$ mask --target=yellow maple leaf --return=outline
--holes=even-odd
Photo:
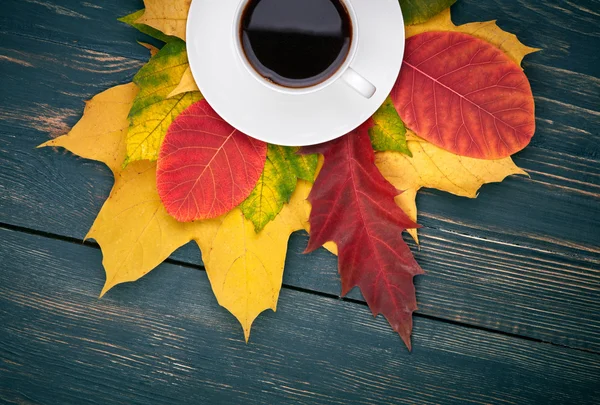
[[[500,182],[510,175],[519,174],[528,175],[524,171],[516,166],[510,157],[497,160],[485,160],[455,155],[424,140],[409,132],[408,145],[413,155],[412,158],[404,154],[393,152],[376,153],[376,164],[385,178],[399,190],[405,191],[396,198],[396,202],[412,220],[417,221],[417,209],[415,201],[417,191],[422,188],[433,188],[451,193],[460,196],[475,198],[479,189],[485,183]],[[418,244],[417,231],[413,229],[408,231]]]
[[[183,75],[179,83],[175,89],[166,97],[171,98],[187,92],[198,92],[199,90],[191,71],[191,68],[188,66]]]
[[[86,238],[95,239],[102,248],[104,266],[106,274],[106,282],[101,293],[101,297],[113,287],[121,283],[136,281],[156,267],[166,259],[178,248],[191,241],[194,237],[211,238],[222,220],[217,219],[200,223],[179,223],[167,213],[158,195],[156,188],[156,162],[139,161],[131,164],[116,176],[115,183],[111,194],[103,206]]]
[[[526,46],[519,41],[516,35],[507,32],[498,27],[495,21],[469,23],[463,25],[457,26],[452,22],[450,10],[449,8],[423,23],[406,27],[406,37],[408,38],[421,33],[435,31],[451,31],[469,34],[486,41],[497,47],[520,66],[524,57],[529,54],[539,51],[539,49]]]
[[[53,146],[66,148],[75,154],[88,159],[104,162],[115,174],[119,172],[126,155],[125,139],[129,125],[128,114],[139,91],[138,87],[134,83],[130,83],[112,88],[97,95],[86,103],[83,117],[68,134],[58,137],[43,144],[39,147]]]
[[[281,286],[289,236],[296,230],[305,229],[311,205],[306,200],[311,188],[311,183],[300,179],[291,199],[272,222],[268,223],[261,232],[256,233],[252,222],[246,218],[238,207],[225,216],[214,237],[196,237],[195,239],[200,247],[212,288],[220,305],[228,309],[242,324],[246,341],[248,341],[252,323],[260,313],[269,308],[275,311]]]
[[[186,26],[189,9],[191,4],[191,0],[144,0],[145,8],[145,12],[135,23],[148,25],[162,32],[167,35],[175,36],[185,40]]]
[[[131,163],[117,178],[114,188],[86,238],[94,238],[100,245],[103,252],[103,262],[106,273],[106,283],[102,291],[101,296],[117,284],[137,280],[163,262],[176,249],[194,239],[199,244],[210,282],[218,302],[235,316],[241,324],[247,342],[252,323],[260,313],[269,308],[275,310],[281,286],[289,236],[296,230],[303,229],[310,207],[306,201],[311,183],[301,181],[290,201],[272,223],[268,224],[262,232],[255,233],[253,224],[245,218],[238,208],[219,218],[189,223],[179,223],[167,213],[156,191],[156,163],[144,161]]]
[[[247,341],[252,323],[259,314],[269,308],[275,310],[281,286],[288,240],[291,233],[305,227],[311,206],[306,200],[312,184],[300,179],[289,203],[285,205],[278,216],[257,234],[251,221],[246,220],[238,207],[220,218],[188,223],[179,223],[167,213],[156,190],[156,162],[136,161],[123,168],[126,151],[125,140],[128,128],[128,113],[138,93],[137,85],[127,84],[110,89],[94,97],[87,105],[83,117],[70,133],[40,146],[59,146],[83,157],[107,163],[115,175],[115,184],[86,238],[94,238],[102,248],[106,280],[101,296],[117,284],[135,281],[154,269],[179,247],[193,240],[199,245],[212,287],[219,303],[230,311],[241,323]]]
[[[128,114],[139,91],[135,84],[131,83],[112,88],[96,96],[87,102],[83,117],[68,134],[47,142],[41,146],[62,147],[82,157],[103,162],[113,171],[115,178],[115,185],[86,238],[94,238],[100,245],[103,251],[103,259],[107,280],[101,295],[117,284],[136,280],[164,261],[175,249],[192,240],[186,226],[177,222],[166,213],[156,191],[155,164],[145,161],[134,162],[125,169],[121,169],[126,155],[125,141],[129,125]]]

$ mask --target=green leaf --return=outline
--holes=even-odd
[[[405,20],[405,25],[410,25],[422,23],[428,20],[432,17],[446,9],[456,2],[456,0],[399,0]]]
[[[258,233],[279,214],[285,203],[288,203],[296,187],[299,178],[310,182],[314,181],[318,160],[317,155],[297,155],[298,148],[274,145],[268,144],[267,158],[263,172],[256,186],[249,196],[240,206],[244,216],[254,224],[255,230]]]
[[[143,9],[123,17],[122,17],[117,20],[127,24],[135,28],[141,32],[154,38],[166,43],[172,41],[176,37],[169,36],[162,33],[162,32],[147,25],[134,22],[144,15],[146,9]]]
[[[127,150],[127,157],[125,165],[133,161],[142,160],[157,160],[160,147],[168,129],[174,119],[182,112],[193,103],[202,99],[200,92],[188,92],[169,98],[168,95],[178,86],[184,73],[189,65],[184,41],[178,39],[174,39],[168,43],[136,74],[133,81],[140,89],[129,115],[130,125],[126,140]]]
[[[390,97],[388,97],[381,107],[375,113],[372,118],[374,125],[369,132],[373,149],[380,152],[387,151],[394,151],[402,153],[412,157],[412,155],[408,147],[406,139],[406,127],[397,112]]]

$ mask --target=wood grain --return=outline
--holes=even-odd
[[[600,350],[598,327],[599,265],[598,204],[600,163],[581,156],[579,131],[563,128],[566,137],[575,139],[570,150],[556,152],[533,146],[518,155],[515,161],[531,173],[532,178],[513,178],[500,185],[485,186],[477,200],[468,200],[428,190],[419,196],[420,222],[426,227],[423,231],[423,250],[418,256],[429,275],[418,280],[420,313],[586,349]],[[127,81],[142,64],[137,60],[10,35],[2,54],[30,65],[0,60],[7,87],[18,91],[6,91],[7,103],[0,109],[2,140],[0,156],[2,186],[0,222],[79,239],[86,234],[110,189],[113,178],[103,166],[74,157],[62,151],[33,149],[51,134],[60,134],[74,124],[81,114],[83,100],[115,84]],[[323,251],[307,257],[300,255],[306,244],[306,237],[293,237],[286,272],[286,285],[331,294],[340,292],[335,259]],[[199,252],[191,246],[175,253],[174,259],[197,265],[201,264]],[[462,249],[463,262],[448,254],[456,245]],[[517,267],[505,272],[513,255],[522,257]],[[580,294],[567,292],[560,284],[580,286]],[[566,115],[562,118],[572,127],[577,124]],[[544,137],[550,128],[538,129],[538,136]],[[578,277],[574,281],[569,269],[575,269]],[[552,283],[545,277],[550,270]],[[578,226],[566,225],[576,221]]]
[[[420,309],[415,319],[414,352],[409,356],[383,318],[372,319],[357,289],[349,295],[354,300],[340,300],[336,258],[323,250],[305,257],[306,234],[292,236],[278,313],[267,312],[256,321],[250,345],[244,345],[239,323],[216,303],[203,271],[198,250],[190,244],[175,252],[170,261],[137,283],[119,286],[101,301],[96,298],[104,280],[99,249],[79,244],[111,189],[112,177],[105,167],[59,151],[34,149],[47,138],[65,133],[81,116],[84,100],[114,85],[130,81],[149,55],[134,39],[153,42],[115,19],[143,7],[142,0],[4,0],[0,17],[0,223],[28,233],[0,229],[0,402],[21,404],[148,403],[458,403],[538,404],[595,403],[599,393],[600,352],[600,143],[598,137],[600,94],[598,0],[573,2],[545,0],[459,0],[452,12],[456,23],[497,19],[501,27],[517,34],[526,44],[545,49],[526,58],[524,66],[536,97],[537,132],[529,148],[515,156],[516,163],[528,171],[532,178],[511,178],[502,184],[485,186],[477,200],[462,199],[427,189],[418,198],[423,249],[415,255],[429,275],[416,279]]]
[[[156,44],[160,44],[123,23],[116,21],[121,17],[142,9],[144,5],[142,0],[113,0],[93,1],[71,0],[2,0],[3,11],[0,15],[0,32],[57,43],[89,50],[114,54],[143,60],[147,59],[147,50],[142,47],[135,45],[135,40],[139,39]]]
[[[289,290],[283,291],[277,313],[268,312],[258,320],[250,345],[245,345],[237,321],[216,304],[204,273],[167,264],[138,283],[119,286],[110,296],[98,301],[96,293],[101,287],[100,252],[94,248],[0,229],[2,270],[0,279],[0,397],[3,403],[72,404],[272,403],[401,404],[594,404],[600,392],[600,356],[421,318],[417,319],[414,352],[409,356],[383,319],[369,317],[366,306]]]

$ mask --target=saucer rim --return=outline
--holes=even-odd
[[[281,122],[281,127],[286,127],[286,135],[280,136],[260,129],[262,119],[278,119],[278,110],[284,103],[278,105],[277,109],[263,113],[254,106],[261,103],[259,98],[264,97],[272,102],[278,97],[282,100],[289,98],[309,100],[308,96],[317,97],[316,103],[309,104],[305,101],[299,104],[310,105],[309,110],[317,111],[323,106],[328,94],[329,98],[335,93],[340,93],[335,97],[337,103],[341,103],[344,93],[348,94],[348,90],[356,92],[344,83],[341,76],[328,86],[313,92],[296,94],[279,92],[261,84],[247,72],[242,62],[237,59],[234,47],[231,43],[231,38],[221,39],[221,43],[230,49],[216,51],[214,56],[223,61],[232,63],[237,66],[236,72],[238,80],[245,74],[248,78],[246,83],[241,84],[246,88],[262,89],[262,94],[255,94],[253,99],[248,99],[250,105],[261,117],[253,117],[244,124],[241,119],[236,118],[237,113],[231,104],[218,102],[213,103],[207,93],[213,93],[208,84],[210,78],[196,79],[204,74],[199,71],[203,55],[196,48],[205,41],[202,36],[195,34],[203,16],[202,7],[210,2],[214,8],[215,4],[208,0],[193,0],[189,12],[189,17],[187,21],[187,39],[186,48],[190,69],[198,87],[212,108],[227,122],[236,129],[256,139],[266,142],[283,146],[305,146],[323,143],[336,139],[354,130],[368,120],[385,101],[392,89],[401,69],[405,48],[405,35],[403,15],[398,0],[378,0],[394,8],[400,30],[396,29],[396,34],[401,34],[399,39],[386,48],[396,45],[399,57],[397,66],[390,66],[390,73],[393,73],[394,81],[385,86],[378,85],[378,91],[383,87],[385,95],[376,95],[372,98],[381,100],[361,107],[362,111],[360,119],[348,124],[346,119],[351,120],[351,115],[340,121],[332,128],[321,128],[323,123],[315,121],[314,125],[315,129],[310,134],[298,132]],[[348,67],[352,67],[355,61],[361,53],[360,42],[353,59]],[[356,4],[370,2],[370,0],[352,0],[353,9]],[[361,15],[356,11],[357,23],[361,25]],[[303,121],[310,120],[313,114],[305,114]],[[232,96],[237,96],[242,89],[234,89]],[[374,67],[377,62],[369,61],[362,61]],[[222,82],[227,79],[217,76],[212,78]],[[219,6],[230,6],[229,2],[220,2]],[[390,26],[387,31],[394,31],[395,28]],[[255,82],[257,86],[251,86],[250,81]],[[229,19],[236,17],[234,11]],[[240,5],[236,3],[234,10]],[[227,26],[231,25],[228,19]],[[298,137],[303,140],[298,142]]]

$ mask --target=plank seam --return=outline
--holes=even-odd
[[[504,331],[490,328],[483,326],[460,322],[453,320],[415,312],[413,316],[447,324],[504,336],[526,340],[526,341],[574,350],[599,356],[600,361],[600,353],[590,349],[575,347],[570,346]],[[82,241],[76,238],[69,237],[31,229],[4,223],[0,223],[0,229],[51,239],[59,240],[67,243],[81,245],[91,248],[100,250],[100,246],[96,243],[87,241]],[[309,294],[315,295],[320,297],[342,301],[367,307],[366,302],[351,298],[343,297],[334,294],[316,291],[283,283],[281,287],[289,290]],[[194,270],[206,271],[203,266],[195,265],[177,260],[168,258],[165,262],[171,264]]]

